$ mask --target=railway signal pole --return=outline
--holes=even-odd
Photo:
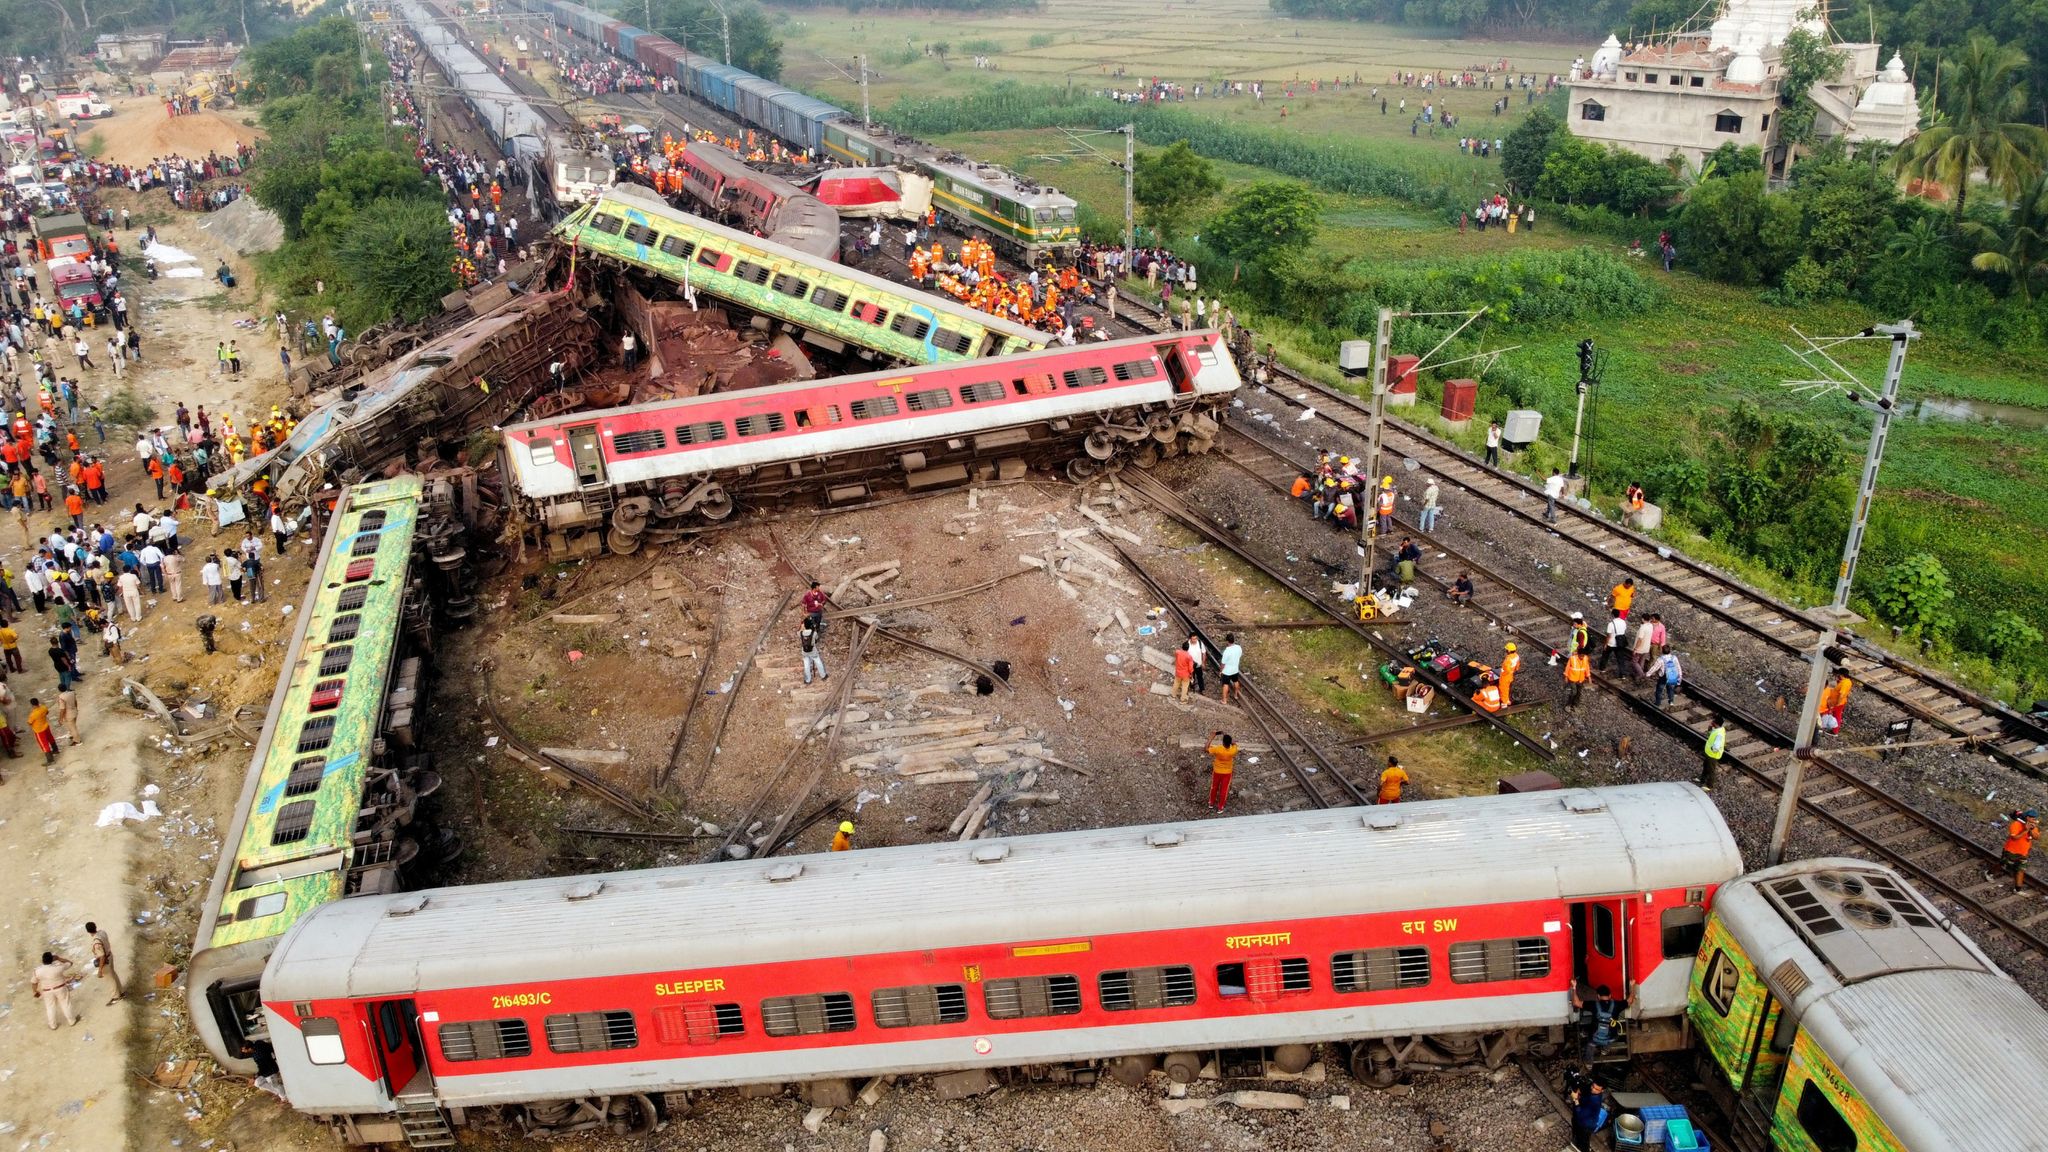
[[[1134,225],[1135,123],[1128,123],[1120,129],[1125,138],[1124,181],[1124,222],[1122,266],[1127,276],[1134,257]]]
[[[1847,609],[1855,566],[1859,556],[1891,420],[1895,412],[1907,349],[1919,334],[1910,320],[1873,326],[1853,335],[1816,341],[1798,332],[1807,350],[1787,349],[1819,374],[1819,378],[1787,383],[1795,391],[1811,391],[1817,396],[1842,388],[1850,401],[1872,412],[1875,418],[1831,604],[1810,656],[1809,676],[1790,761],[1769,842],[1767,865],[1782,863],[1798,806],[1806,763],[1812,758],[1820,697],[1827,682],[1830,662],[1840,653],[1833,645]],[[1891,349],[1879,397],[1866,401],[1856,379],[1829,354],[1829,348],[1853,340],[1888,339]]]

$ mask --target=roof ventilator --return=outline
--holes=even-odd
[[[1185,836],[1177,829],[1157,829],[1148,834],[1145,841],[1148,846],[1156,848],[1165,848],[1177,846],[1184,842]]]
[[[600,880],[581,882],[570,887],[564,893],[564,898],[572,902],[591,899],[601,893],[606,887],[605,881]]]
[[[991,843],[976,847],[971,854],[971,859],[977,864],[989,864],[1003,861],[1009,856],[1010,850],[1008,845],[1000,843]]]
[[[423,909],[429,904],[429,898],[422,894],[408,894],[395,899],[386,906],[386,915],[393,917],[408,916]]]
[[[1389,831],[1400,827],[1404,821],[1401,815],[1393,812],[1375,810],[1367,813],[1363,818],[1364,825],[1373,831]]]
[[[1561,803],[1566,810],[1581,815],[1597,813],[1606,810],[1606,800],[1598,794],[1586,791],[1575,791],[1563,796]]]
[[[801,863],[789,862],[783,862],[772,866],[763,872],[763,878],[772,883],[789,881],[800,877],[804,872],[804,867]]]

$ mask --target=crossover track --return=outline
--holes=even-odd
[[[2048,955],[2048,902],[2038,893],[2018,893],[1997,873],[1998,855],[1847,766],[1817,752],[1810,759],[1800,807],[1831,828],[1907,872],[1921,886],[1948,899],[1985,924],[2044,955]],[[1688,682],[1683,700],[1661,709],[1639,691],[1635,681],[1598,670],[1591,683],[1627,705],[1649,723],[1691,747],[1699,747],[1717,715],[1727,726],[1727,749],[1723,763],[1773,792],[1782,790],[1793,736],[1771,720]],[[1533,652],[1549,652],[1569,630],[1569,608],[1553,604],[1537,591],[1493,573],[1485,565],[1397,516],[1399,527],[1484,583],[1471,606],[1507,632],[1534,646]],[[1304,467],[1231,427],[1218,455],[1288,500],[1288,486]],[[1442,586],[1441,578],[1418,573],[1418,578]],[[1512,605],[1497,611],[1488,604]]]

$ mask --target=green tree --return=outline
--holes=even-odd
[[[1982,629],[1981,643],[1985,650],[2000,660],[2009,660],[2037,652],[2043,641],[2043,633],[2024,617],[2009,609],[2001,609],[1994,613]]]
[[[1873,599],[1880,615],[1888,621],[1916,634],[1931,635],[1943,632],[1950,622],[1947,609],[1955,594],[1944,566],[1931,553],[1919,552],[1908,556],[1890,566],[1880,577],[1873,591]]]
[[[1145,223],[1167,241],[1178,240],[1190,218],[1204,204],[1221,193],[1223,185],[1211,162],[1193,151],[1187,141],[1181,140],[1161,150],[1139,154],[1136,159],[1133,195],[1137,204],[1142,207]]]
[[[1814,85],[1834,81],[1846,63],[1844,54],[1807,28],[1794,28],[1787,36],[1782,48],[1780,89],[1779,138],[1783,143],[1796,147],[1810,143],[1818,108],[1809,94]]]
[[[1788,197],[1767,195],[1762,172],[1753,172],[1705,182],[1694,190],[1679,218],[1679,243],[1693,265],[1705,275],[1731,283],[1750,285],[1772,282],[1789,263],[1798,245],[1800,213]]]
[[[783,44],[760,6],[750,0],[720,0],[725,11],[711,0],[653,0],[651,21],[653,29],[687,49],[718,60],[725,60],[724,37],[729,26],[731,42],[731,64],[769,79],[780,78]],[[637,25],[648,21],[639,4],[628,3],[617,10],[622,18]]]
[[[1671,198],[1677,186],[1666,168],[1630,150],[1609,147],[1601,165],[1600,179],[1605,186],[1599,200],[1621,212],[1629,214],[1647,214],[1650,208]]]
[[[259,91],[271,96],[280,96],[306,92],[313,85],[316,71],[323,61],[338,59],[350,85],[359,68],[360,46],[355,26],[345,16],[331,16],[290,35],[257,45],[250,50],[247,57],[250,78]]]
[[[2025,121],[2031,110],[2023,78],[2028,62],[2025,52],[1999,44],[1988,35],[1973,34],[1958,54],[1946,61],[1940,84],[1943,121],[1925,129],[1896,154],[1896,162],[1906,175],[1945,186],[1951,191],[1955,220],[1962,221],[1970,178],[1981,169],[1994,190],[2011,199],[2035,180],[2048,153],[2048,131]]]
[[[1262,268],[1274,267],[1282,254],[1309,246],[1317,232],[1323,207],[1320,197],[1306,186],[1282,181],[1258,181],[1237,190],[1230,198],[1228,206],[1207,224],[1202,237],[1205,243],[1219,253]]]
[[[394,315],[407,322],[420,321],[438,308],[440,299],[460,286],[452,268],[456,255],[444,209],[433,199],[384,199],[367,206],[333,248],[334,260],[370,324]]]
[[[1537,194],[1547,199],[1568,204],[1597,204],[1605,201],[1609,195],[1607,150],[1599,144],[1573,136],[1566,136],[1556,139],[1546,155],[1542,172],[1535,189]]]
[[[1726,178],[1749,172],[1761,172],[1764,168],[1762,149],[1757,145],[1739,146],[1731,141],[1723,144],[1707,156],[1702,166],[1701,179]]]
[[[1546,107],[1537,107],[1526,116],[1504,138],[1501,153],[1501,170],[1504,179],[1519,197],[1535,194],[1550,150],[1565,127],[1557,115]]]
[[[337,161],[322,165],[319,190],[303,215],[301,233],[335,240],[350,229],[359,212],[378,202],[434,197],[436,191],[412,158],[384,148],[351,152]]]
[[[1979,271],[2003,275],[2022,303],[2032,303],[2032,281],[2048,272],[2048,174],[2044,174],[2015,206],[2002,228],[1988,226],[1975,220],[1966,220],[1961,225],[1961,235],[1979,248],[1970,262]]]

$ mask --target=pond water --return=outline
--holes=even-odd
[[[1922,421],[1993,423],[2023,428],[2048,429],[2048,409],[1957,399],[1924,399],[1915,402],[1903,410],[1900,414]]]

